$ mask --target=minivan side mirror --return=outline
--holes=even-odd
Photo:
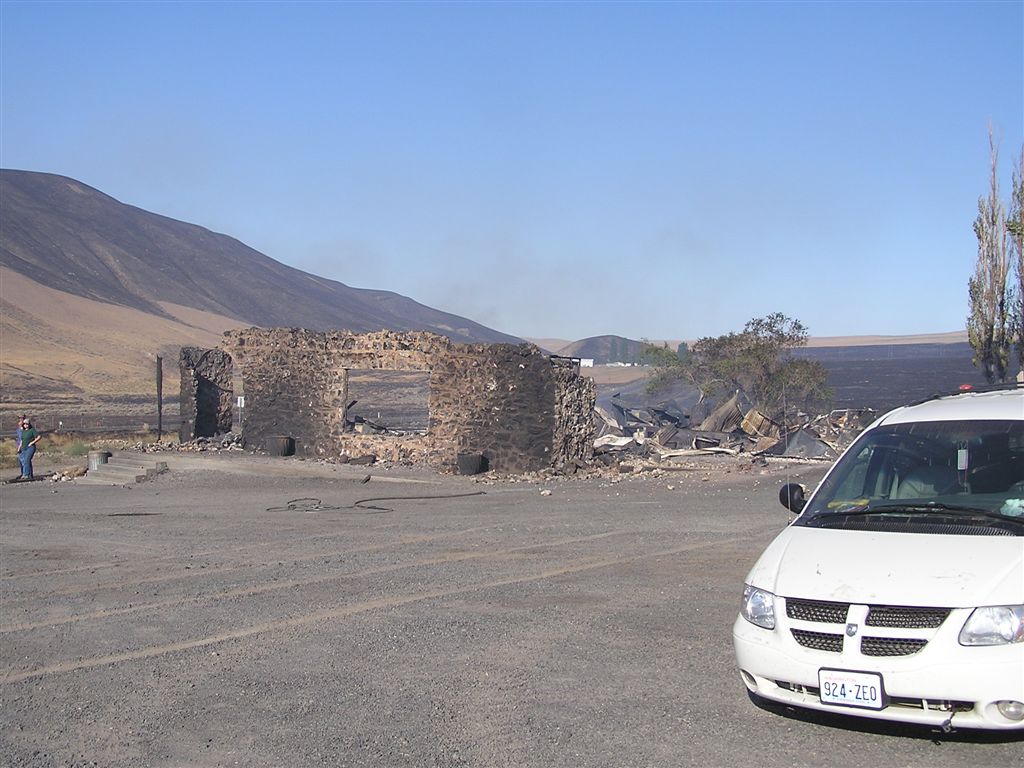
[[[782,505],[794,513],[799,514],[803,509],[806,504],[806,489],[803,485],[796,483],[788,483],[781,488],[779,494],[779,500]]]

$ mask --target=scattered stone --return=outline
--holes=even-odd
[[[199,437],[189,441],[181,442],[171,440],[150,442],[123,440],[98,440],[93,443],[97,448],[122,451],[131,451],[143,453],[175,452],[204,452],[237,451],[244,450],[244,442],[241,436],[229,432],[212,437]]]
[[[343,456],[339,458],[339,462],[354,465],[364,466],[376,464],[377,458],[375,454],[365,454],[354,457]]]
[[[51,482],[67,482],[79,477],[85,476],[87,471],[85,467],[76,466],[63,470],[55,471],[49,478]]]

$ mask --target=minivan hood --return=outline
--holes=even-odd
[[[1024,603],[1024,537],[942,535],[840,530],[790,526],[770,544],[748,575],[748,583],[781,596],[852,603],[956,608]]]

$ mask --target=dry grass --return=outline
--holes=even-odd
[[[87,455],[93,447],[91,443],[72,433],[51,433],[46,435],[40,440],[39,447],[40,452],[48,454],[57,454],[78,457]]]
[[[2,438],[0,441],[0,468],[6,469],[20,466],[15,450],[15,440],[11,438]]]
[[[4,351],[0,374],[4,405],[38,413],[40,403],[70,407],[98,395],[119,396],[155,393],[155,356],[164,355],[164,387],[173,386],[179,347],[189,345],[216,347],[225,329],[245,324],[236,320],[171,304],[161,306],[172,317],[160,317],[133,309],[90,300],[46,287],[8,268],[0,267],[0,309],[4,318]]]
[[[597,385],[622,385],[647,378],[653,370],[647,366],[595,366],[588,368],[580,368],[581,375],[592,379]]]
[[[50,433],[43,436],[37,445],[37,451],[39,455],[77,457],[85,456],[93,447],[91,443],[72,433]],[[18,462],[14,438],[1,438],[0,443],[0,467],[7,468],[18,466]]]
[[[141,443],[150,443],[157,442],[156,433],[148,429],[138,431],[115,434],[106,434],[94,437],[73,432],[55,432],[45,433],[37,445],[37,456],[45,456],[49,458],[79,458],[87,456],[89,451],[112,445],[121,448]],[[5,469],[15,468],[19,466],[14,437],[1,437],[0,442],[0,468]],[[176,439],[176,435],[165,435],[162,440]]]

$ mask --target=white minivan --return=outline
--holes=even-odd
[[[732,629],[741,678],[754,697],[804,708],[943,728],[1024,729],[1024,388],[1019,386],[989,391],[963,392],[895,410],[876,421],[847,449],[808,499],[800,485],[788,484],[779,497],[798,516],[764,551],[746,578],[740,614]]]

